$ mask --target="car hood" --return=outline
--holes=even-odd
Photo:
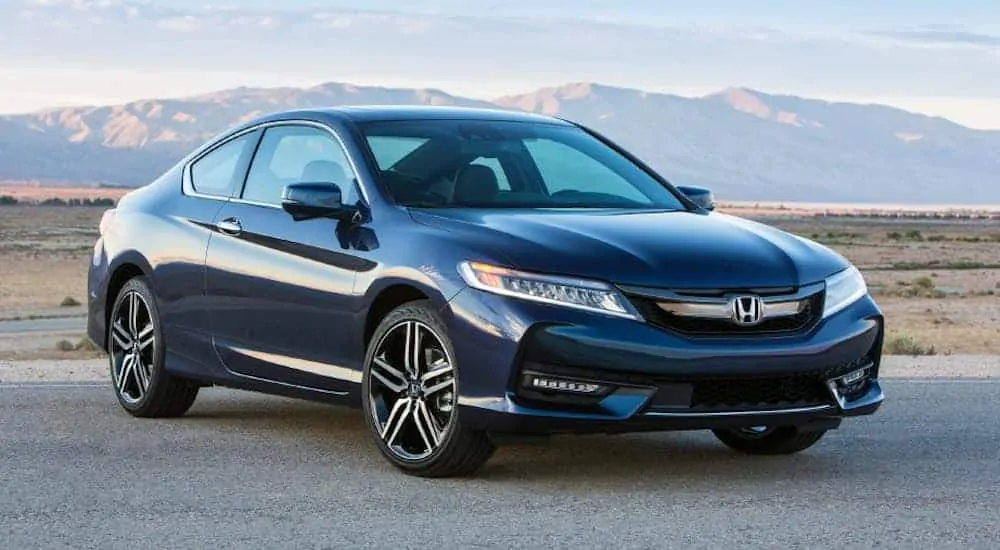
[[[603,280],[618,284],[663,288],[757,288],[798,286],[819,281],[849,265],[840,255],[821,245],[765,225],[725,214],[676,211],[628,211],[436,209],[410,211],[416,222],[447,231],[491,257],[506,260],[510,267],[531,271],[568,275]]]

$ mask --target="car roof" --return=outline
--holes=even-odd
[[[566,121],[553,117],[520,111],[486,108],[457,107],[453,106],[357,105],[293,110],[276,113],[264,118],[268,120],[276,120],[302,118],[310,118],[314,119],[331,118],[356,122],[374,122],[404,120],[480,120],[528,122],[569,125]]]

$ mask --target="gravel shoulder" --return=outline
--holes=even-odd
[[[1000,356],[987,355],[913,356],[885,356],[880,374],[884,378],[954,378],[981,379],[1000,378]],[[71,382],[108,382],[108,368],[106,359],[101,359],[73,360],[0,361],[0,383]]]

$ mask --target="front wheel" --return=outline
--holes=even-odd
[[[754,455],[771,455],[790,454],[804,450],[812,446],[819,441],[827,430],[803,431],[794,426],[774,427],[760,426],[735,429],[713,430],[714,435],[723,443],[735,450]]]
[[[482,466],[494,452],[495,447],[485,432],[471,429],[463,425],[457,404],[459,383],[459,375],[452,346],[443,323],[427,301],[405,304],[389,313],[376,329],[366,354],[362,390],[364,411],[367,425],[383,455],[397,467],[410,474],[426,477],[446,477],[471,474]]]

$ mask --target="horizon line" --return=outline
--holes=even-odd
[[[833,95],[806,95],[784,92],[770,92],[742,85],[687,87],[688,93],[657,87],[648,88],[583,80],[565,81],[559,84],[537,85],[526,91],[510,91],[499,94],[473,94],[449,91],[449,85],[422,85],[361,83],[347,79],[340,80],[312,79],[312,83],[306,84],[301,80],[289,79],[292,83],[281,85],[255,84],[251,83],[192,92],[152,96],[143,94],[128,100],[114,99],[60,103],[27,110],[6,110],[0,104],[0,117],[27,116],[71,109],[95,109],[113,107],[149,101],[189,101],[216,94],[242,90],[260,90],[269,91],[285,89],[305,90],[334,85],[367,88],[439,92],[458,99],[472,100],[495,104],[501,100],[530,95],[542,91],[578,86],[591,86],[687,99],[705,99],[735,90],[772,97],[787,97],[836,105],[840,104],[889,108],[920,116],[947,121],[972,131],[999,132],[1000,127],[981,127],[971,126],[950,116],[920,111],[887,101],[880,101],[875,98],[852,98]],[[909,99],[932,101],[944,98],[918,97]],[[949,98],[974,101],[985,100],[989,98]]]

